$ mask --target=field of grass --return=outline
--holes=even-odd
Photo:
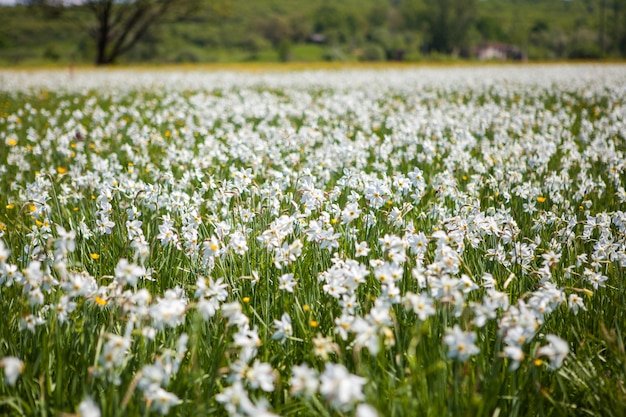
[[[0,415],[83,416],[416,416],[622,416],[626,414],[626,288],[626,65],[389,67],[247,71],[175,69],[0,71]]]

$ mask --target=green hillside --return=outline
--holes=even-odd
[[[152,27],[140,44],[117,61],[124,62],[170,63],[181,62],[204,62],[358,60],[403,60],[407,61],[474,57],[477,46],[486,42],[497,42],[516,45],[528,59],[563,59],[618,58],[626,56],[626,0],[387,0],[345,0],[338,2],[323,0],[300,1],[296,0],[201,0],[202,4],[190,14],[167,16]],[[89,34],[95,24],[94,16],[85,7],[61,8],[26,6],[0,7],[0,65],[94,62],[96,44]],[[315,33],[316,42],[310,42]]]

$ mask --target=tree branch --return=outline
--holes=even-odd
[[[111,54],[113,58],[129,51],[145,34],[150,26],[162,16],[166,13],[173,1],[174,0],[167,0],[160,2],[160,7],[152,13],[149,13],[149,8],[144,9],[145,13],[143,21],[139,15],[136,23],[127,26],[127,30],[124,31],[123,36],[120,37],[114,46]],[[133,31],[133,34],[128,41],[124,43],[127,37]],[[132,30],[134,25],[139,25],[134,30]]]

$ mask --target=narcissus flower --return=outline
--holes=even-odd
[[[448,358],[455,358],[461,361],[465,361],[474,355],[478,354],[481,350],[475,345],[476,335],[474,332],[463,332],[457,324],[451,329],[447,329],[446,336],[444,336],[444,341],[448,347]]]
[[[17,380],[21,374],[24,370],[25,366],[23,362],[17,357],[8,356],[1,359],[0,362],[0,367],[4,369],[5,381],[7,384],[12,386],[16,384]]]
[[[349,409],[355,402],[364,400],[364,395],[362,389],[366,381],[364,378],[351,374],[343,365],[339,364],[327,363],[324,371],[320,377],[320,392],[331,404],[334,407],[341,410]]]
[[[545,337],[549,344],[538,349],[537,354],[539,356],[546,356],[550,362],[550,368],[555,369],[561,367],[570,350],[567,342],[559,337],[553,334],[549,334]]]
[[[101,413],[100,409],[93,399],[88,397],[81,402],[78,407],[78,415],[81,417],[100,417]]]
[[[290,390],[293,395],[300,395],[311,396],[315,394],[318,388],[319,384],[317,372],[305,364],[301,365],[295,366],[292,369],[292,376],[290,382],[291,387]]]

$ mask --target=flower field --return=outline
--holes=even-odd
[[[555,65],[230,72],[151,70],[0,72],[0,415],[81,416],[444,416],[626,416],[626,65]]]

